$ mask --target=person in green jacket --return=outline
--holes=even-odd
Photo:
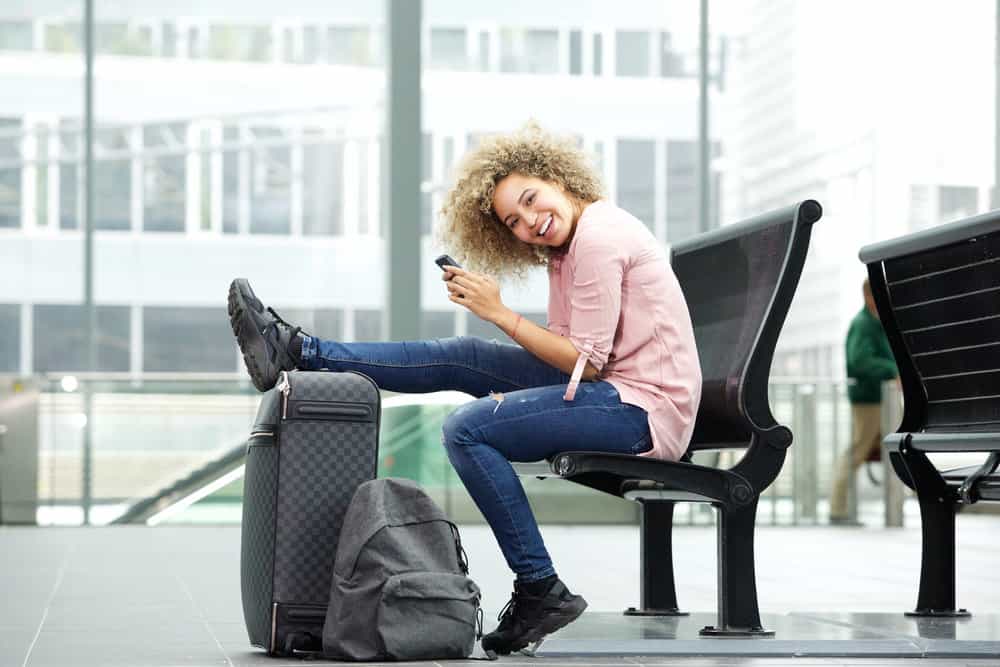
[[[871,453],[881,447],[881,386],[884,381],[898,377],[898,372],[891,349],[879,319],[868,279],[863,282],[864,307],[851,321],[846,340],[846,356],[847,376],[855,381],[848,385],[848,397],[851,404],[852,422],[852,440],[850,450],[842,457],[833,485],[830,503],[830,522],[834,524],[848,522],[847,509],[847,491],[850,478]]]

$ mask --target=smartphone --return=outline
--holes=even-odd
[[[448,255],[443,253],[434,260],[437,265],[444,271],[446,266],[451,266],[459,268],[462,268],[460,264]]]

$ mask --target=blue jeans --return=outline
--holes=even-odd
[[[556,574],[522,486],[510,463],[538,461],[565,451],[583,450],[630,454],[646,452],[652,447],[645,409],[622,402],[615,387],[606,381],[580,383],[573,402],[562,399],[570,376],[540,360],[522,347],[469,336],[407,342],[343,343],[304,337],[300,367],[305,370],[359,371],[372,378],[382,390],[412,394],[455,389],[479,399],[459,406],[447,419],[443,427],[443,440],[449,459],[493,531],[506,560],[519,581],[530,582]]]

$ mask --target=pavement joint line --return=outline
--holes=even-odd
[[[41,619],[34,635],[25,655],[22,667],[27,666],[34,648],[36,644],[48,615],[49,610],[57,592],[61,585],[68,567],[70,554],[74,551],[74,545],[72,542],[67,548],[58,572],[55,583],[46,601]]]
[[[193,608],[211,637],[223,655],[229,667],[235,667],[227,652],[212,629],[203,612],[198,605],[190,589],[181,577],[176,572],[172,572],[173,576],[187,596]]]

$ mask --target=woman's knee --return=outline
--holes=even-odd
[[[448,455],[453,464],[462,459],[462,451],[475,442],[475,420],[472,416],[474,412],[474,401],[461,406],[451,413],[445,420],[442,427],[443,442]]]

